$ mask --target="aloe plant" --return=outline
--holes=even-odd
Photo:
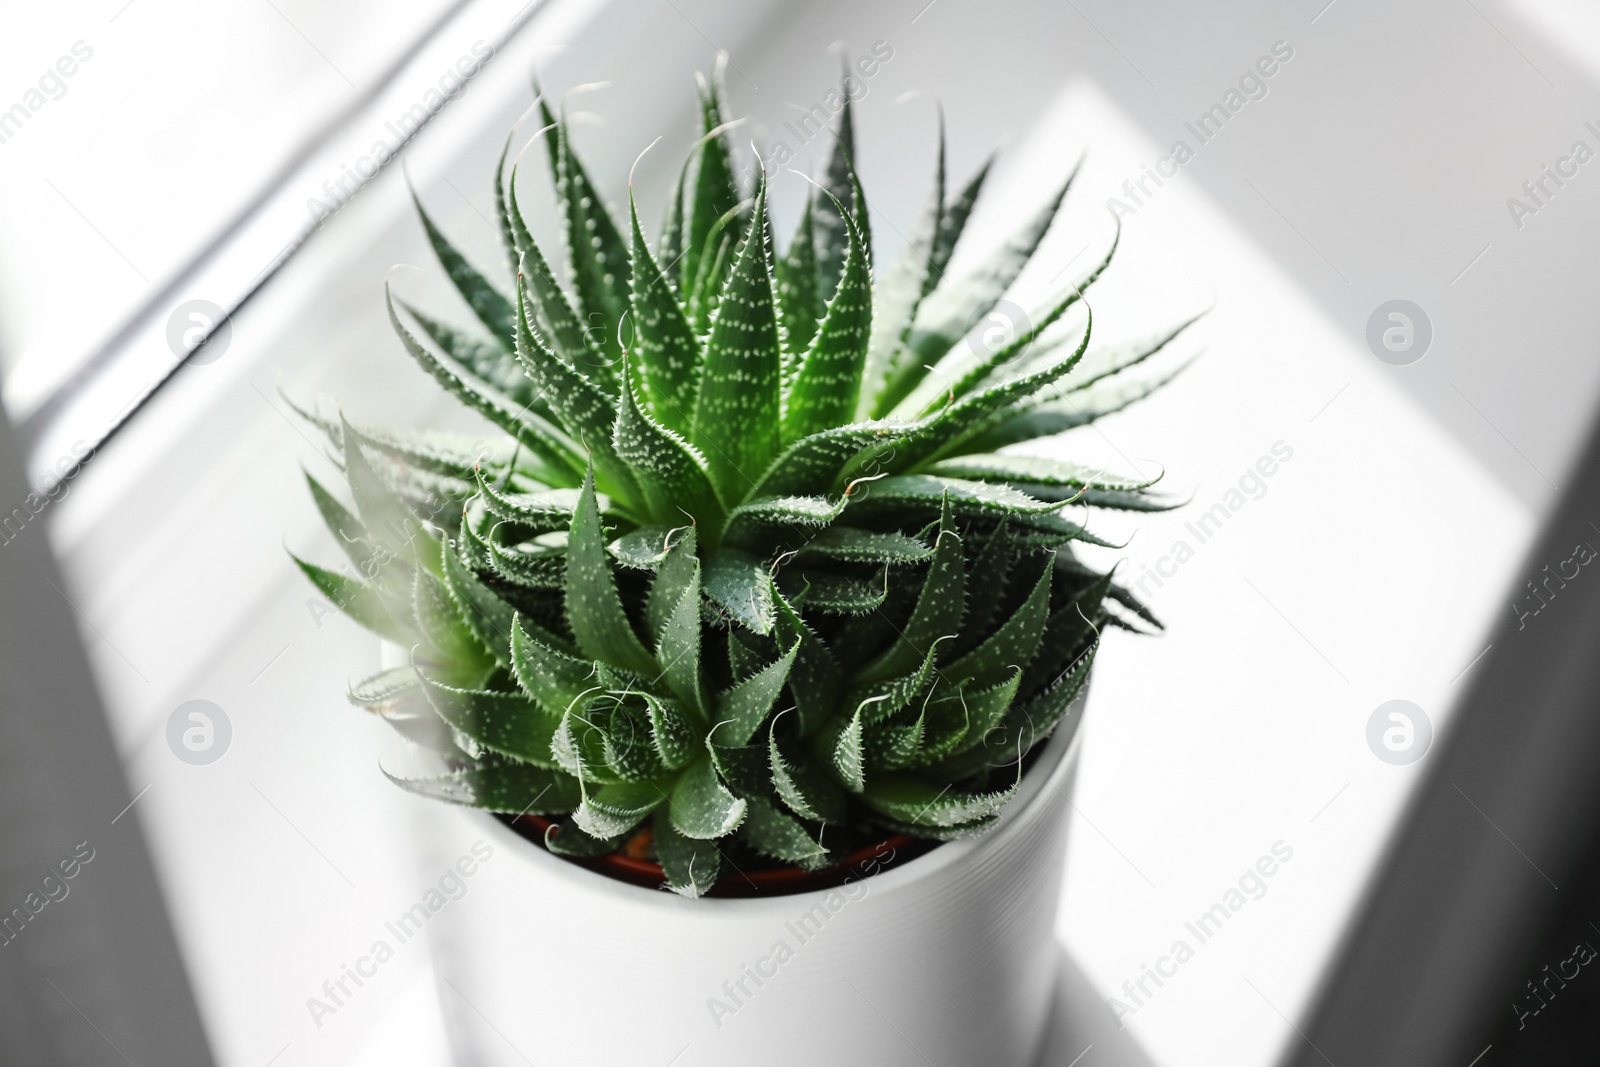
[[[904,257],[875,283],[868,204],[855,173],[848,103],[825,172],[807,191],[797,231],[780,255],[772,236],[769,175],[740,187],[717,80],[699,81],[704,133],[685,162],[653,249],[631,196],[619,224],[577,156],[566,124],[540,103],[571,288],[561,285],[523,220],[509,138],[494,175],[494,197],[514,286],[508,294],[477,271],[417,206],[428,241],[477,324],[452,327],[387,293],[392,328],[416,364],[503,435],[486,445],[444,435],[377,431],[306,409],[348,482],[353,510],[308,474],[311,493],[353,566],[333,570],[295,559],[318,589],[359,624],[411,651],[411,663],[355,685],[350,697],[441,758],[440,774],[395,780],[413,792],[493,811],[554,819],[545,843],[561,855],[598,856],[629,846],[658,857],[670,889],[695,897],[749,863],[825,867],[850,847],[894,831],[943,841],[984,831],[1015,792],[1027,753],[1054,730],[1085,683],[1103,627],[1160,625],[1126,589],[1078,560],[1076,544],[1104,544],[1065,510],[1167,508],[1151,483],[1003,449],[1090,423],[1147,395],[1172,375],[1126,375],[1190,325],[1160,331],[1141,344],[1092,349],[1085,292],[1110,262],[1110,252],[1063,288],[1005,345],[963,344],[970,325],[994,308],[1040,245],[1072,177],[1012,237],[963,277],[944,277],[990,167],[953,192],[946,189],[942,130],[932,192]]]

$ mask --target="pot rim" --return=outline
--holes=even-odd
[[[1045,742],[1039,758],[1022,779],[1017,795],[1007,804],[996,827],[976,837],[949,842],[883,872],[861,880],[878,893],[893,893],[915,882],[931,878],[956,865],[973,862],[998,849],[1043,814],[1037,799],[1046,788],[1057,790],[1080,756],[1083,717],[1088,688],[1087,681],[1064,720]],[[789,894],[736,897],[706,896],[694,899],[625,882],[553,854],[523,836],[489,812],[462,807],[461,813],[493,835],[494,842],[538,871],[581,889],[609,896],[618,906],[691,913],[754,917],[764,912],[789,916],[798,907],[840,891],[836,886]]]

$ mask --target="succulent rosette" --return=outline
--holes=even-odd
[[[1103,627],[1159,625],[1128,591],[1078,558],[1076,546],[1104,544],[1083,523],[1097,509],[1156,510],[1170,506],[1147,480],[1006,450],[1092,422],[1147,395],[1174,374],[1134,371],[1181,333],[1189,321],[1132,345],[1093,349],[1085,292],[1110,262],[1109,250],[998,344],[970,344],[968,330],[1002,300],[1054,221],[1072,177],[1019,230],[965,275],[944,275],[990,169],[947,191],[942,137],[931,196],[902,258],[875,280],[868,204],[854,172],[852,119],[846,103],[832,155],[781,255],[773,241],[767,174],[741,186],[728,140],[720,86],[701,81],[703,133],[683,167],[653,249],[631,199],[619,225],[576,156],[567,125],[542,105],[544,140],[565,237],[566,286],[530,235],[502,152],[493,187],[515,291],[497,289],[417,210],[445,273],[478,322],[453,327],[388,294],[390,321],[411,358],[502,435],[487,447],[444,434],[376,430],[307,410],[346,476],[353,509],[312,478],[310,491],[352,564],[335,570],[296,560],[313,583],[352,619],[410,652],[410,662],[355,685],[350,697],[441,758],[441,774],[395,779],[407,789],[442,800],[554,820],[545,844],[561,855],[598,856],[630,846],[658,858],[671,889],[696,896],[750,863],[818,868],[888,832],[945,840],[983,832],[1015,792],[1029,752],[1058,726],[1086,682]]]

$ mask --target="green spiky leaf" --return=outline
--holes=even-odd
[[[514,524],[530,535],[569,529],[577,504],[579,495],[576,489],[556,489],[534,494],[514,494],[502,491],[479,470],[475,472],[478,487],[489,513],[499,520]]]
[[[795,559],[800,564],[822,561],[850,563],[881,563],[908,564],[922,562],[932,557],[933,551],[916,538],[894,531],[883,532],[833,525],[807,541]]]
[[[630,365],[625,362],[618,410],[612,440],[616,456],[627,466],[641,489],[649,515],[659,523],[687,520],[714,527],[722,522],[722,507],[708,476],[706,459],[679,435],[653,419],[645,409]]]
[[[825,526],[840,515],[849,501],[844,495],[832,500],[818,496],[758,497],[736,508],[729,514],[725,540],[730,544],[749,550],[760,551],[765,545],[764,535],[775,528],[794,527],[816,528]]]
[[[1025,602],[978,647],[941,669],[942,677],[952,684],[960,685],[970,680],[980,685],[988,685],[1003,679],[1013,669],[1027,666],[1037,652],[1047,619],[1054,560],[1054,554],[1047,557],[1043,570]]]
[[[670,547],[671,530],[666,526],[652,525],[629,531],[608,544],[608,552],[619,565],[634,570],[655,571],[667,557]]]
[[[734,264],[712,324],[700,373],[691,439],[704,452],[713,482],[724,499],[740,499],[778,452],[779,438],[781,364],[766,225],[766,189],[764,180],[755,205],[755,222]]]
[[[830,858],[829,850],[810,833],[800,821],[778,809],[776,805],[762,798],[749,798],[746,818],[739,830],[740,840],[760,854],[798,866],[806,870],[817,870],[826,866]]]
[[[784,592],[797,604],[812,611],[836,615],[861,615],[874,611],[883,604],[887,596],[887,578],[864,577],[811,568],[796,568],[784,573]]]
[[[611,398],[580,372],[558,359],[531,330],[527,317],[524,290],[519,286],[516,310],[516,357],[534,383],[537,392],[557,414],[567,432],[578,439],[587,449],[593,466],[607,476],[611,486],[625,492],[632,488],[634,481],[629,469],[616,453],[611,437],[618,418]]]
[[[389,612],[380,594],[371,586],[349,577],[305,561],[291,554],[291,558],[318,590],[337,608],[359,624],[381,637],[399,644],[408,644],[414,639],[408,630],[402,627]]]
[[[909,723],[881,723],[864,730],[863,743],[866,763],[874,770],[894,770],[906,767],[916,758],[922,747],[924,732],[924,720],[920,716],[917,721]]]
[[[668,686],[703,723],[709,706],[701,664],[700,564],[692,555],[688,555],[689,573],[658,632],[656,658],[660,666],[660,676]]]
[[[443,581],[426,568],[418,567],[413,570],[413,612],[426,645],[427,658],[435,664],[450,664],[456,673],[468,677],[482,675],[492,668],[494,658],[488,646],[482,642],[466,624],[462,607],[451,594]]]
[[[824,298],[819,291],[815,250],[813,212],[814,199],[808,197],[795,233],[784,256],[777,264],[778,289],[790,365],[797,366],[801,355],[809,347],[826,310]]]
[[[779,743],[777,732],[778,723],[776,718],[769,729],[768,744],[772,786],[784,805],[801,818],[819,822],[834,821],[846,812],[845,794],[839,787],[802,755],[786,756]]]
[[[1116,379],[1102,385],[1044,400],[1032,405],[1020,404],[1005,413],[1006,417],[967,441],[965,451],[986,452],[1015,443],[1055,435],[1080,426],[1088,425],[1126,408],[1151,395],[1173,379],[1187,367],[1186,363],[1163,373],[1138,379]]]
[[[678,770],[687,765],[699,752],[700,726],[674,704],[646,694],[645,698],[651,725],[651,736],[664,767],[668,770]]]
[[[413,202],[432,248],[455,288],[481,322],[496,338],[505,350],[510,349],[514,332],[514,312],[511,302],[488,282],[443,235],[422,206],[420,199],[413,193]]]
[[[325,488],[308,472],[304,472],[305,479],[325,523],[336,538],[354,566],[365,569],[373,559],[372,547],[369,543],[369,534],[362,521]]]
[[[843,102],[838,124],[816,200],[826,196],[847,206],[851,212],[859,213],[862,208],[855,195],[854,164],[854,124],[850,92],[842,91]],[[819,204],[814,218],[818,292],[825,301],[832,296],[840,278],[848,244],[847,226],[844,218]]]
[[[628,306],[630,271],[627,247],[574,149],[564,120],[555,128],[557,187],[565,221],[571,274],[586,335],[592,347],[604,355],[605,365],[614,365],[622,353],[617,331]]]
[[[465,566],[459,554],[447,544],[441,543],[441,564],[444,587],[456,605],[463,621],[474,638],[503,665],[509,665],[515,611]]]
[[[857,674],[858,681],[870,682],[901,675],[915,667],[940,640],[960,633],[965,603],[965,563],[962,540],[954,528],[954,512],[949,499],[944,497],[932,561],[925,576],[913,613],[891,647]]]
[[[909,371],[900,378],[897,388],[881,393],[873,413],[879,416],[893,409],[926,372],[918,369],[936,364],[1006,293],[1033,255],[1050,226],[1072,182],[1076,170],[1042,208],[987,259],[962,279],[939,287],[922,304],[907,342],[910,354],[905,363]]]
[[[557,766],[551,753],[551,742],[560,719],[520,693],[460,689],[433,681],[426,670],[417,672],[427,698],[443,720],[484,749],[553,770]]]
[[[715,254],[714,246],[719,230],[731,214],[737,213],[741,198],[734,179],[731,155],[726,138],[715,131],[723,125],[721,80],[715,76],[699,79],[699,86],[703,136],[698,147],[699,162],[691,195],[687,237],[683,254],[682,277],[688,281],[698,278],[705,268],[707,259]],[[711,270],[711,284],[715,284],[715,272]]]
[[[578,780],[559,771],[491,755],[480,759],[472,765],[441,776],[422,778],[406,778],[383,772],[391,781],[412,793],[432,799],[503,813],[544,815],[572,812],[582,798]]]
[[[797,709],[798,731],[802,736],[810,735],[833,709],[842,683],[839,668],[827,646],[783,596],[775,596],[776,633],[781,645],[789,647],[794,653],[794,662],[790,669],[789,688]]]
[[[504,393],[513,403],[527,405],[532,401],[532,388],[508,350],[501,345],[498,339],[488,340],[454,328],[402,301],[406,313],[421,326],[423,332],[430,341],[464,369],[484,383]]]
[[[776,615],[773,590],[766,569],[758,559],[736,549],[724,548],[711,554],[707,561],[703,579],[703,590],[707,598],[738,622],[758,634],[767,634],[772,630]]]
[[[667,880],[667,887],[679,895],[692,899],[704,896],[715,885],[722,872],[722,856],[715,840],[699,840],[686,836],[675,827],[667,809],[659,809],[653,823],[656,848]]]
[[[717,719],[724,724],[718,733],[719,744],[742,746],[755,736],[772,709],[788,677],[796,658],[797,648],[791,648],[782,657],[739,683],[719,697],[717,703]]]
[[[630,831],[668,798],[662,789],[652,781],[640,782],[622,782],[605,785],[585,797],[573,814],[573,822],[586,833],[595,838],[616,838]]]
[[[947,746],[938,746],[930,749],[921,762],[931,763],[953,752],[967,751],[980,745],[1002,721],[1014,702],[1022,677],[1022,670],[1016,667],[1005,679],[986,688],[970,686],[947,696],[943,702],[960,705],[964,727]]]
[[[564,433],[533,413],[520,410],[507,399],[470,384],[454,370],[429,352],[410,332],[400,320],[392,294],[386,286],[390,323],[408,352],[441,386],[468,406],[517,439],[520,444],[554,466],[564,468],[581,475],[584,466],[577,449]]]
[[[543,839],[547,849],[557,855],[575,858],[591,858],[616,852],[624,843],[625,837],[621,835],[606,839],[590,837],[569,818],[558,820],[549,827]]]
[[[892,818],[914,826],[952,827],[997,815],[1015,792],[1016,787],[989,793],[970,793],[937,785],[918,776],[903,773],[877,776],[865,788],[861,798],[870,807]]]
[[[580,647],[589,655],[599,660],[644,674],[654,674],[655,660],[639,639],[624,609],[606,552],[604,536],[591,473],[586,479],[576,508],[568,541],[565,591],[568,620]]]
[[[861,792],[865,785],[865,768],[862,732],[863,728],[863,708],[858,707],[855,713],[839,732],[831,747],[830,760],[833,771],[845,788],[855,793]]]
[[[799,363],[783,414],[783,438],[789,442],[852,420],[866,365],[873,310],[868,255],[864,236],[838,200],[831,206],[846,217],[848,246],[841,279],[822,320]]]
[[[896,262],[876,290],[872,315],[872,324],[860,415],[867,416],[885,390],[900,391],[906,361],[915,355],[906,344],[919,305],[938,283],[943,265],[934,258],[943,217],[946,173],[944,125],[941,111],[937,165],[928,201],[911,235],[906,252]]]
[[[516,201],[515,176],[513,172],[513,180],[508,191],[510,217],[517,251],[516,272],[527,288],[542,335],[557,356],[595,382],[609,383],[613,381],[611,357],[594,343],[595,331],[587,330],[555,276],[541,250],[526,228]]]
[[[748,802],[733,795],[722,783],[708,755],[703,755],[683,771],[672,791],[669,811],[672,826],[684,836],[698,840],[711,840],[725,836],[735,830],[744,817]]]
[[[689,433],[697,395],[700,346],[682,306],[650,252],[630,193],[630,209],[632,228],[632,301],[635,353],[649,399],[649,409],[659,423],[680,435]]]
[[[529,633],[526,621],[518,618],[512,628],[511,659],[514,676],[522,689],[548,713],[559,716],[567,713],[579,699],[597,690],[598,686],[593,663],[568,655]]]

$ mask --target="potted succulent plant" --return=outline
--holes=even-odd
[[[703,123],[652,248],[631,197],[619,226],[577,157],[566,124],[541,103],[544,139],[565,233],[569,293],[529,234],[503,152],[493,186],[515,290],[509,296],[468,263],[417,205],[429,242],[478,324],[460,329],[387,295],[392,327],[414,361],[503,435],[490,442],[354,426],[340,415],[301,410],[326,436],[356,506],[352,510],[312,477],[311,494],[351,560],[338,570],[295,561],[325,596],[396,650],[391,666],[350,693],[436,762],[437,774],[390,776],[411,791],[450,802],[446,836],[504,858],[471,898],[430,921],[462,1018],[483,1018],[503,1040],[477,1055],[556,1062],[802,1062],[828,1055],[856,1062],[922,1062],[1025,1064],[1035,1054],[1053,984],[1055,913],[1076,729],[1101,628],[1158,625],[1132,594],[1078,559],[1074,546],[1103,543],[1066,510],[1165,508],[1150,482],[1004,450],[1122,409],[1171,376],[1118,377],[1167,345],[1188,323],[1124,348],[1091,350],[1085,291],[1111,261],[1109,252],[998,345],[962,343],[1033,256],[1072,180],[970,275],[943,277],[989,168],[949,195],[942,142],[930,201],[901,261],[875,283],[868,205],[855,173],[848,98],[829,162],[783,252],[773,242],[767,173],[741,188],[725,128],[723,94],[715,79],[700,82]]]

